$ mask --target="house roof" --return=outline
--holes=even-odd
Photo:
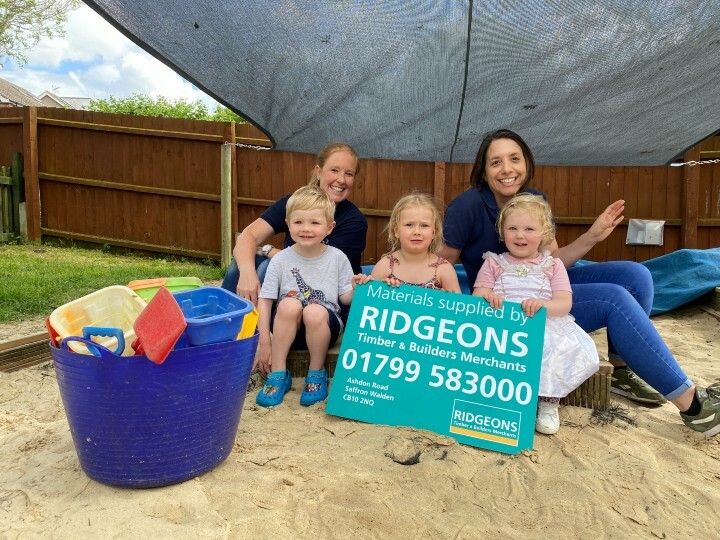
[[[91,98],[81,97],[69,97],[65,96],[61,98],[72,108],[75,109],[86,109],[90,106]]]
[[[0,78],[0,103],[7,104],[14,106],[36,106],[41,107],[46,105],[41,101],[29,91],[4,79]]]
[[[60,97],[53,93],[48,91],[44,91],[37,97],[42,101],[45,106],[56,107],[64,107],[69,106]]]
[[[88,109],[91,99],[92,98],[78,97],[69,97],[61,96],[49,91],[43,91],[38,97],[46,106],[61,107],[75,109]]]

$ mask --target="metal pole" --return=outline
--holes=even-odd
[[[223,268],[227,268],[230,263],[232,255],[232,225],[231,221],[232,205],[232,156],[231,151],[233,147],[229,144],[223,144],[221,152],[221,264]]]

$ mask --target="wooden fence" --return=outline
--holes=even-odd
[[[20,213],[20,205],[24,200],[24,187],[22,173],[22,155],[15,151],[12,155],[12,167],[0,166],[0,241],[6,242],[18,240],[21,234]]]
[[[8,167],[0,166],[0,241],[6,242],[13,239],[14,224],[13,215],[13,200],[12,179],[10,175],[10,171]]]
[[[12,152],[23,151],[24,159],[28,235],[31,240],[49,236],[204,258],[221,258],[220,198],[221,151],[224,141],[269,147],[264,135],[252,126],[226,123],[142,117],[50,108],[0,108],[0,164],[8,163]],[[607,240],[593,249],[585,258],[598,261],[617,259],[643,261],[684,247],[705,249],[720,246],[720,164],[689,167],[539,167],[533,186],[546,192],[555,212],[558,225],[558,241],[562,245],[578,237],[609,203],[619,198],[627,199],[625,218],[666,219],[664,246],[642,247],[625,245],[626,221]],[[369,229],[364,262],[374,262],[387,249],[383,232],[391,207],[401,195],[413,189],[432,193],[445,205],[467,188],[471,164],[460,164],[364,159],[351,198],[368,217]],[[262,151],[232,146],[232,221],[235,231],[240,231],[276,199],[306,183],[314,163],[314,155],[276,151]],[[687,152],[685,160],[720,156],[719,136]]]

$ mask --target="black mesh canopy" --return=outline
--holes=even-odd
[[[218,100],[262,129],[279,149],[314,153],[330,141],[349,141],[363,157],[456,162],[473,162],[482,134],[504,126],[520,133],[529,143],[540,163],[575,165],[655,165],[667,163],[720,128],[720,0],[690,0],[654,2],[643,0],[507,0],[480,2],[407,1],[137,0],[104,0],[86,2],[147,51]]]

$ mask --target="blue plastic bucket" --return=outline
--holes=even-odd
[[[200,287],[194,289],[176,292],[173,295],[185,317],[187,326],[181,338],[190,346],[198,346],[226,341],[235,340],[241,329],[245,315],[252,312],[254,306],[251,302],[237,295],[219,287]]]
[[[67,348],[67,340],[87,341],[74,337],[65,338],[60,348],[51,346],[57,380],[80,465],[88,476],[104,484],[137,488],[157,487],[181,482],[198,476],[223,462],[232,450],[242,410],[258,340],[258,333],[250,338],[172,351],[163,364],[155,364],[143,355],[129,357],[116,355],[99,345],[100,357],[75,353]]]

